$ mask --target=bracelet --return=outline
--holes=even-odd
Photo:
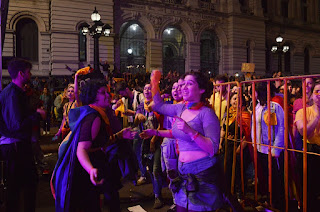
[[[195,139],[201,134],[198,132],[190,138],[192,139],[190,140],[195,141]]]

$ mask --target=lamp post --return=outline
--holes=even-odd
[[[282,71],[282,63],[281,56],[282,54],[287,52],[288,50],[289,52],[289,46],[285,45],[281,45],[283,41],[283,36],[282,38],[280,34],[276,39],[277,45],[278,46],[272,46],[271,51],[273,53],[278,53],[278,71]]]
[[[93,38],[94,40],[94,69],[96,72],[100,72],[99,57],[99,38],[103,35],[107,37],[110,36],[111,30],[112,27],[108,24],[104,24],[101,20],[101,16],[100,15],[96,9],[96,6],[91,16],[91,20],[95,23],[91,26],[87,24],[82,27],[82,33],[85,35],[89,33]]]

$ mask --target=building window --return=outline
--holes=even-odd
[[[287,18],[288,18],[288,8],[289,0],[282,0],[281,3],[281,13],[282,17]]]
[[[16,29],[16,56],[22,58],[24,58],[31,61],[37,62],[39,57],[38,55],[39,49],[38,51],[39,46],[38,41],[38,29],[37,25],[34,20],[33,20],[29,18],[23,18],[17,22]]]
[[[178,29],[174,27],[167,27],[163,32],[163,47],[162,45],[163,52],[162,50],[163,56],[163,71],[164,73],[168,73],[170,71],[174,72],[175,71],[181,74],[185,73],[185,35]]]
[[[132,73],[142,72],[146,72],[146,33],[143,29],[138,23],[132,22],[127,22],[122,25],[120,31],[120,69],[123,73],[126,71]]]
[[[249,4],[248,0],[239,0],[240,5],[240,9],[242,13],[247,13],[249,10]]]
[[[309,49],[307,48],[305,48],[304,53],[304,74],[310,74],[310,58]]]
[[[302,20],[305,22],[307,22],[307,17],[308,15],[307,11],[308,13],[307,0],[301,0],[301,8]]]
[[[83,24],[79,26],[78,43],[79,57],[79,61],[82,62],[87,61],[87,39],[86,35],[84,35],[82,31],[84,26],[87,24]]]
[[[219,42],[218,38],[214,32],[212,31],[205,31],[201,34],[200,43],[200,59],[201,71],[202,71],[211,75],[215,75],[219,74]]]

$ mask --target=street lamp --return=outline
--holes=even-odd
[[[99,38],[103,35],[107,37],[110,36],[111,30],[112,27],[108,24],[104,24],[101,20],[101,16],[100,15],[96,9],[96,6],[91,16],[91,20],[95,23],[92,26],[85,24],[82,29],[83,36],[89,33],[94,39],[94,69],[96,72],[100,71],[99,58]]]
[[[282,69],[282,65],[281,54],[285,53],[289,51],[289,46],[285,45],[281,45],[283,41],[283,36],[282,38],[280,34],[276,39],[277,45],[278,46],[272,46],[271,51],[273,53],[278,53],[278,71],[281,71]]]

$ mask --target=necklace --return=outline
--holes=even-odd
[[[187,108],[188,109],[193,110],[197,110],[201,108],[204,104],[203,102],[185,102],[185,104]]]

